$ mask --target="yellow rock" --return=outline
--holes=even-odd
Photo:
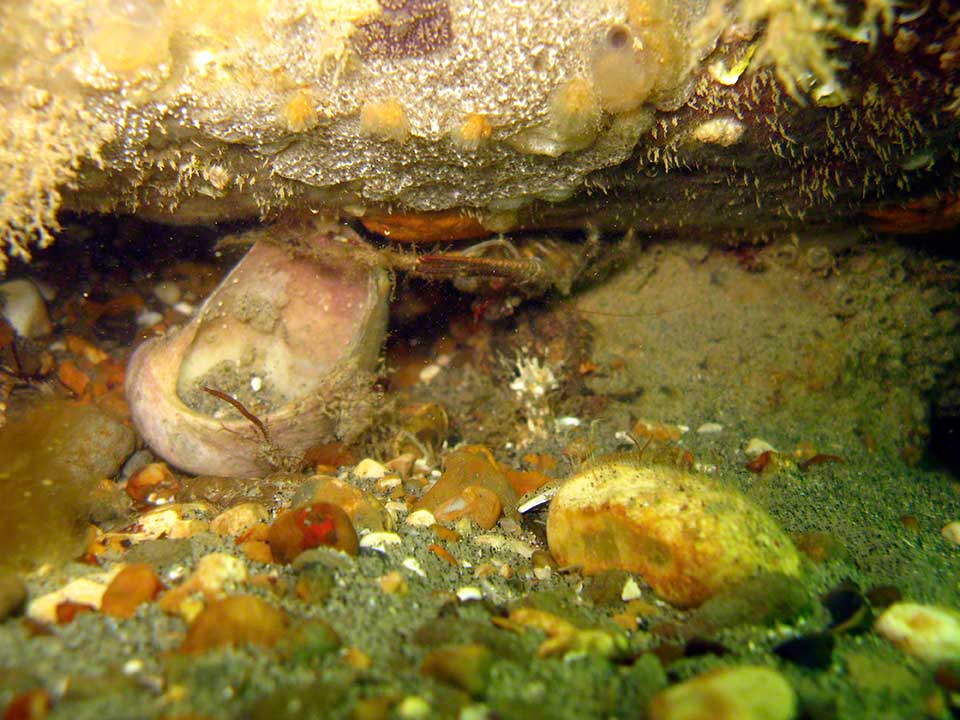
[[[651,701],[649,716],[652,720],[789,720],[796,716],[797,702],[795,692],[783,676],[773,668],[747,665],[720,669],[707,672],[661,691]]]
[[[286,614],[253,595],[237,595],[209,604],[193,621],[180,648],[180,652],[193,654],[224,646],[250,644],[270,647],[275,644],[287,629]]]
[[[678,607],[695,607],[719,592],[762,570],[796,575],[799,571],[799,555],[788,537],[767,514],[741,494],[700,475],[667,466],[644,466],[636,452],[605,457],[587,466],[563,484],[552,501],[547,521],[547,534],[550,551],[561,566],[579,566],[586,575],[616,568],[640,574],[659,596]]]

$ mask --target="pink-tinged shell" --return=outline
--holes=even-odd
[[[254,412],[265,425],[271,447],[293,458],[315,443],[349,439],[363,428],[376,408],[370,386],[386,330],[389,279],[383,270],[351,263],[343,248],[362,241],[344,228],[335,232],[314,230],[307,239],[299,238],[296,250],[260,239],[221,283],[187,325],[175,332],[143,343],[131,357],[126,378],[126,393],[135,425],[152,450],[172,464],[190,473],[240,477],[261,475],[272,469],[262,432],[222,401],[216,413],[203,412],[185,403],[182,391],[201,392],[210,368],[257,354],[256,373],[265,377],[279,399],[267,412]],[[266,321],[249,310],[265,304],[270,309]]]

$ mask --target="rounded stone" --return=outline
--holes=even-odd
[[[651,702],[649,716],[651,720],[789,720],[797,714],[797,699],[794,690],[780,673],[769,667],[744,665],[710,671],[668,688],[655,695]]]
[[[588,465],[563,484],[551,503],[547,524],[548,547],[560,566],[577,566],[587,575],[618,569],[639,574],[659,596],[677,607],[692,607],[762,571],[799,574],[799,555],[788,537],[770,516],[740,493],[703,476],[663,465],[644,466],[636,452],[605,457]]]

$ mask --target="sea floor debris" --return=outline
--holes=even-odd
[[[789,242],[730,249],[695,238],[636,246],[604,283],[518,305],[509,316],[491,321],[457,294],[411,279],[397,292],[378,409],[369,431],[352,442],[326,441],[303,453],[301,466],[238,479],[184,472],[131,441],[123,390],[123,365],[136,342],[189,321],[230,265],[201,242],[169,230],[180,244],[176,256],[142,254],[136,244],[95,253],[61,242],[15,272],[43,290],[52,333],[36,338],[2,335],[7,414],[0,445],[5,493],[0,583],[0,704],[10,718],[496,718],[705,717],[708,696],[756,694],[732,718],[947,718],[956,712],[957,643],[911,626],[910,617],[933,613],[953,629],[960,601],[955,544],[945,529],[960,518],[957,476],[929,451],[929,438],[959,407],[956,261],[915,245],[813,235]],[[614,563],[587,571],[548,543],[550,497],[613,453],[640,468],[660,468],[693,500],[708,487],[724,489],[698,510],[721,517],[725,498],[743,498],[788,539],[789,568],[773,562],[692,602],[680,601],[641,568]],[[53,470],[33,479],[16,469],[55,442],[74,444],[43,462],[66,464],[80,479]],[[737,562],[751,563],[739,540],[708,534],[690,542],[723,542]],[[625,483],[616,501],[596,495],[609,514],[642,499]],[[531,368],[545,378],[531,424]],[[639,548],[621,524],[602,540]],[[80,417],[69,429],[34,417]],[[78,267],[76,278],[57,279],[64,266]]]

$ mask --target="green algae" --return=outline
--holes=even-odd
[[[99,486],[100,481],[115,475],[124,460],[133,450],[134,438],[131,430],[92,406],[83,406],[52,399],[31,409],[7,424],[0,433],[0,526],[5,530],[0,536],[0,565],[21,569],[39,566],[48,563],[59,564],[79,555],[84,550],[91,515],[110,513],[109,491]]]

